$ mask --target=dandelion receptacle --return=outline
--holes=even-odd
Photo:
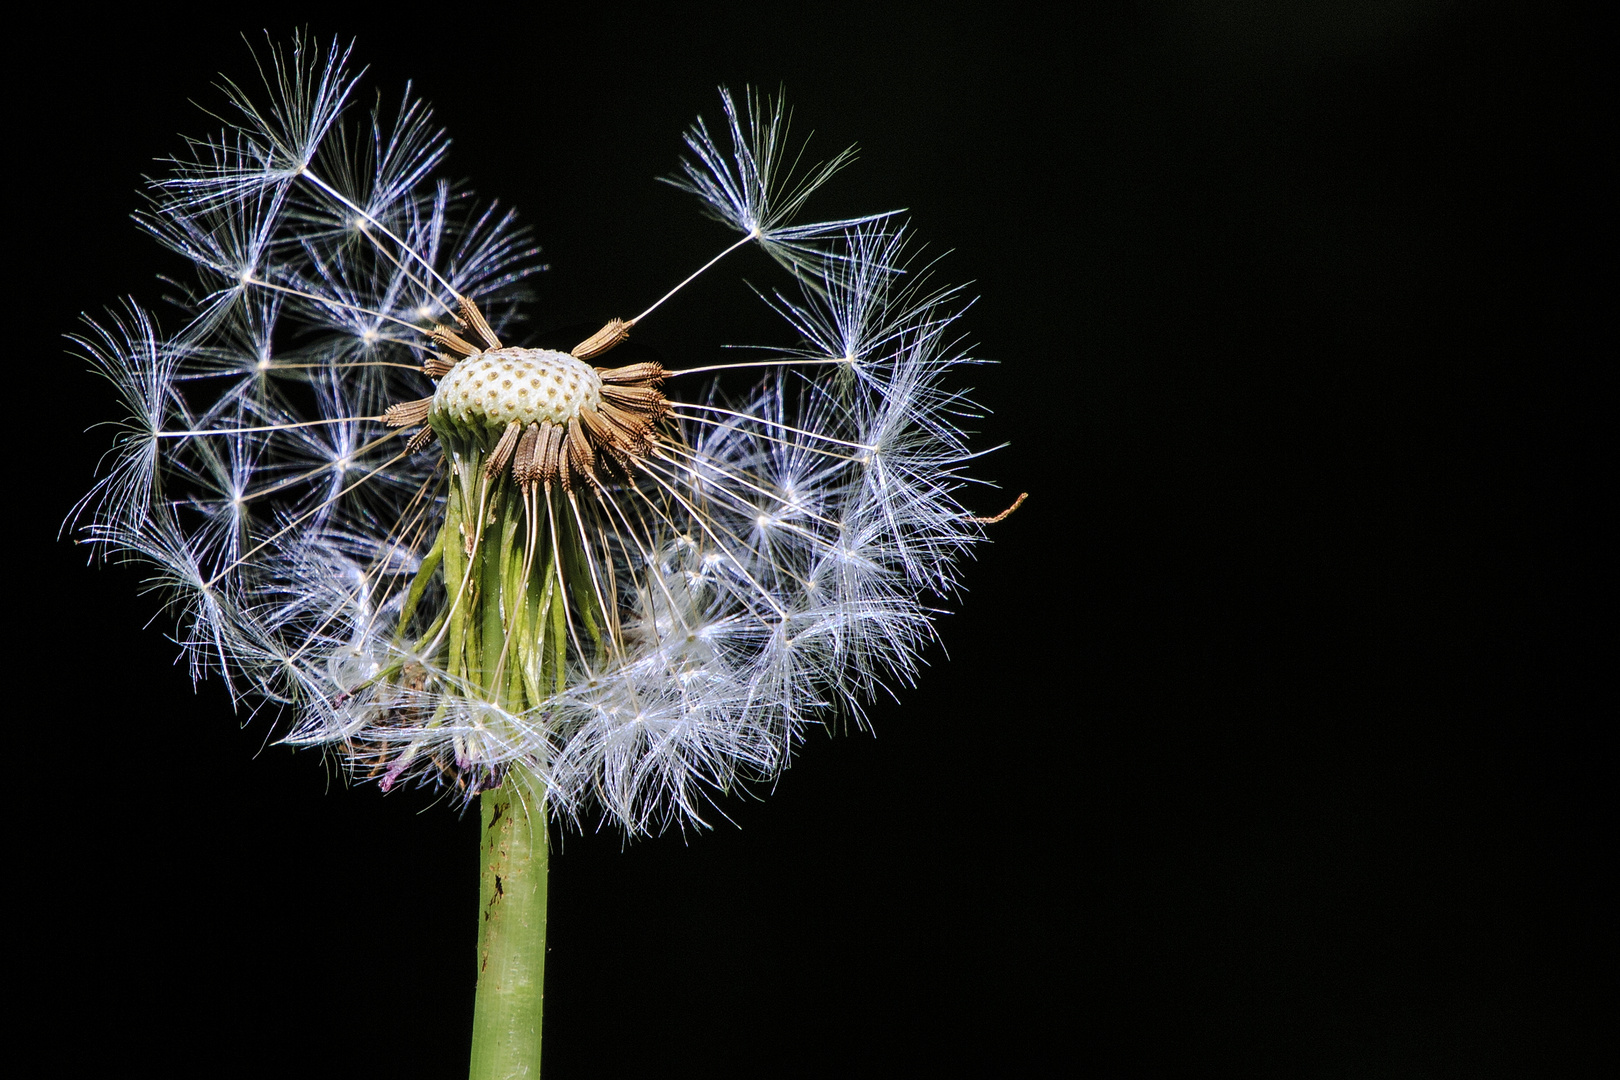
[[[260,84],[224,83],[223,129],[189,142],[150,183],[139,224],[192,267],[163,319],[132,302],[86,323],[76,345],[126,402],[113,453],[76,515],[81,537],[105,557],[141,561],[176,612],[195,677],[219,676],[243,706],[279,717],[284,742],[325,750],[359,782],[424,786],[480,808],[485,846],[473,1076],[538,1068],[546,911],[547,823],[606,822],[634,835],[705,824],[719,794],[780,773],[808,725],[853,716],[879,687],[913,679],[938,600],[956,590],[961,557],[984,533],[959,500],[974,455],[962,426],[975,410],[953,379],[973,359],[960,334],[961,291],[935,282],[897,214],[801,222],[809,197],[853,158],[849,151],[805,169],[780,97],[722,92],[723,125],[693,124],[675,183],[737,237],[634,319],[613,318],[569,351],[516,346],[538,250],[512,212],[436,177],[448,145],[426,106],[407,93],[395,109],[362,106],[346,48],[301,37],[260,52]],[[688,282],[749,244],[773,256],[782,280],[759,294],[784,322],[786,342],[680,371],[615,351]]]

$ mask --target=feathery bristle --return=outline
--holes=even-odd
[[[128,411],[105,471],[78,511],[87,537],[106,552],[143,558],[175,597],[194,673],[223,675],[234,694],[283,708],[288,742],[337,752],[358,778],[440,784],[468,799],[519,767],[539,777],[553,812],[576,820],[597,813],[634,834],[702,821],[713,795],[780,772],[807,724],[859,709],[879,687],[909,682],[934,631],[934,597],[956,589],[961,558],[983,530],[956,500],[973,454],[959,425],[973,410],[950,380],[971,358],[958,336],[959,293],[908,269],[906,229],[888,213],[809,224],[795,221],[813,191],[851,160],[848,152],[794,177],[782,101],[722,91],[725,149],[697,122],[678,184],[785,266],[792,290],[767,296],[791,337],[763,359],[696,370],[766,375],[739,398],[648,361],[604,369],[585,363],[624,339],[631,325],[615,319],[569,354],[507,346],[535,250],[513,218],[430,176],[446,146],[425,105],[407,95],[395,117],[357,116],[346,50],[300,38],[271,54],[265,88],[225,87],[239,118],[153,180],[143,227],[196,266],[181,326],[168,334],[133,306],[77,339],[81,350],[121,393]],[[364,144],[376,157],[363,169],[342,155]]]

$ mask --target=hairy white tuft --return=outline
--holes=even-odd
[[[347,50],[298,37],[261,63],[262,89],[225,84],[229,123],[152,180],[142,226],[196,267],[173,331],[133,304],[88,327],[77,347],[120,392],[127,409],[100,477],[75,516],[86,537],[109,555],[142,559],[178,614],[195,674],[223,676],[241,699],[283,712],[288,742],[328,748],[360,778],[449,785],[467,797],[520,767],[540,777],[553,812],[579,821],[598,815],[634,834],[701,821],[714,794],[780,772],[807,724],[859,709],[881,687],[910,682],[934,630],[932,598],[957,588],[962,555],[983,533],[957,500],[973,455],[960,424],[974,411],[953,380],[970,356],[955,329],[963,304],[910,262],[906,229],[889,214],[806,224],[795,221],[813,191],[851,159],[847,152],[795,176],[781,100],[722,92],[723,138],[697,122],[679,180],[717,217],[772,252],[792,278],[766,300],[783,317],[790,340],[728,367],[731,397],[691,373],[670,372],[648,449],[622,454],[591,490],[524,503],[531,522],[547,516],[580,554],[572,595],[546,593],[557,667],[501,670],[523,692],[506,696],[449,663],[435,611],[451,619],[472,590],[499,600],[506,582],[446,589],[440,565],[490,543],[526,567],[546,559],[492,522],[485,482],[436,450],[414,452],[381,418],[391,405],[431,398],[435,416],[496,432],[510,423],[563,427],[609,400],[596,368],[562,352],[492,347],[456,364],[434,389],[421,367],[434,356],[427,332],[456,321],[460,297],[473,297],[498,335],[514,326],[536,250],[510,213],[432,177],[446,144],[425,106],[407,93],[396,112],[357,116]],[[488,606],[491,657],[519,613]],[[452,504],[472,507],[464,535],[444,536]],[[737,379],[765,375],[740,395]]]

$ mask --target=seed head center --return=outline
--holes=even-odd
[[[460,361],[440,380],[433,398],[432,411],[467,426],[483,425],[496,430],[516,421],[524,425],[547,422],[561,426],[600,404],[602,381],[594,367],[566,353],[543,349],[504,348],[487,351]]]

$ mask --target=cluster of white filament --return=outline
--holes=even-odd
[[[88,538],[106,552],[143,559],[178,610],[194,674],[222,673],[239,700],[286,709],[288,742],[332,748],[356,774],[391,783],[529,768],[543,781],[552,810],[575,819],[596,813],[634,833],[696,821],[716,790],[779,773],[807,723],[859,708],[885,682],[909,680],[933,631],[926,598],[956,588],[955,564],[981,529],[956,500],[970,454],[958,424],[972,409],[945,380],[966,358],[951,328],[961,309],[955,289],[930,289],[907,263],[905,230],[890,215],[803,225],[792,218],[845,157],[796,177],[783,169],[786,122],[779,101],[723,95],[729,145],[723,150],[700,121],[686,137],[693,154],[674,183],[699,195],[713,215],[763,246],[794,276],[793,289],[767,297],[799,340],[728,368],[762,368],[764,379],[740,398],[678,371],[667,383],[673,430],[633,485],[606,485],[594,571],[614,582],[624,645],[607,660],[571,648],[565,687],[537,708],[509,713],[435,668],[432,654],[401,656],[400,611],[443,518],[444,460],[435,447],[415,453],[380,419],[388,404],[429,395],[427,327],[452,321],[456,296],[474,297],[498,333],[511,328],[535,252],[511,217],[430,176],[448,145],[409,91],[395,115],[348,119],[354,85],[345,50],[298,39],[262,67],[269,103],[224,84],[235,118],[221,134],[192,144],[152,186],[143,226],[197,269],[179,300],[186,324],[167,335],[134,304],[77,338],[86,356],[119,390],[129,409],[108,466],[83,506]]]

